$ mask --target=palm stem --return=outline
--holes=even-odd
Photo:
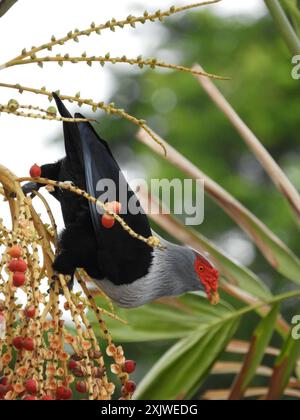
[[[265,3],[271,14],[278,27],[284,39],[292,54],[300,54],[300,41],[284,11],[278,0],[265,0]]]
[[[0,3],[0,17],[1,17],[18,1],[16,0],[5,0],[1,2]]]

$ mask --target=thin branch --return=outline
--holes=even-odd
[[[210,81],[198,75],[197,79],[211,99],[228,119],[244,141],[259,161],[274,183],[277,188],[287,201],[296,215],[298,220],[300,216],[300,197],[298,192],[286,175],[260,141],[244,122],[216,86]],[[197,64],[194,68],[199,70],[203,70],[201,66]]]
[[[265,3],[269,10],[280,32],[292,54],[300,54],[300,41],[298,37],[278,0],[265,0]]]
[[[49,185],[57,188],[69,191],[80,196],[102,208],[104,210],[118,222],[121,226],[130,236],[147,244],[149,247],[156,248],[162,251],[166,249],[165,248],[157,237],[153,236],[146,238],[139,234],[134,231],[119,215],[113,212],[107,210],[106,205],[98,199],[89,195],[86,191],[82,190],[75,186],[67,183],[57,181],[44,178],[37,178],[26,177],[22,178],[18,178],[16,181],[20,183],[23,182],[34,182],[45,185]]]
[[[243,368],[243,364],[239,362],[224,362],[220,361],[222,362],[217,362],[213,368],[211,374],[215,375],[230,374],[239,374],[242,368]],[[262,365],[258,367],[257,372],[257,376],[270,377],[272,374],[272,370],[270,367]]]
[[[88,29],[82,30],[75,29],[74,31],[70,31],[66,36],[56,40],[55,36],[52,36],[51,41],[38,47],[32,47],[28,52],[24,48],[21,54],[3,65],[0,68],[4,68],[9,64],[14,61],[28,57],[34,58],[37,52],[47,49],[51,51],[54,46],[62,45],[71,40],[78,42],[81,36],[88,36],[93,33],[101,34],[101,31],[109,29],[115,33],[116,28],[123,28],[127,26],[135,27],[138,22],[142,24],[149,22],[161,21],[165,18],[178,13],[195,8],[212,4],[218,3],[223,0],[212,0],[179,7],[172,6],[170,9],[164,11],[158,10],[151,14],[145,10],[143,16],[136,17],[131,15],[129,15],[126,19],[118,21],[114,18],[103,24],[97,25],[93,22]]]
[[[37,106],[27,105],[19,105],[17,110],[12,110],[6,105],[0,105],[0,113],[2,112],[16,116],[27,118],[47,120],[49,121],[70,122],[76,123],[83,122],[90,122],[95,121],[95,119],[87,118],[67,118],[59,116],[52,114],[45,110]],[[39,111],[42,113],[38,113],[19,111],[18,109],[26,109],[35,111]]]
[[[0,0],[0,17],[2,17],[17,1],[18,0]]]
[[[99,63],[103,66],[107,63],[115,64],[118,63],[126,63],[126,64],[139,66],[140,68],[149,67],[154,70],[157,67],[188,73],[198,76],[203,76],[218,80],[229,80],[229,78],[220,76],[195,69],[192,69],[184,66],[166,63],[153,58],[144,59],[140,56],[136,58],[127,58],[126,56],[120,57],[110,57],[109,53],[104,56],[98,56],[100,57],[93,56],[87,57],[85,52],[80,56],[70,56],[67,54],[63,56],[59,55],[52,57],[52,56],[31,58],[23,60],[22,59],[13,61],[6,65],[6,68],[22,65],[31,64],[37,64],[42,68],[44,63],[55,62],[61,66],[65,63],[77,64],[81,62],[87,63],[90,67],[94,63]]]
[[[226,350],[226,352],[231,353],[245,355],[248,353],[250,346],[250,342],[246,341],[238,340],[232,340],[229,344]],[[266,354],[271,356],[276,357],[280,354],[281,350],[277,348],[271,347],[267,347],[266,350]],[[287,333],[288,333],[290,329],[288,325]]]
[[[230,393],[230,389],[220,389],[216,390],[210,390],[205,392],[201,397],[201,399],[208,400],[228,400],[228,397]],[[267,388],[262,387],[260,388],[250,388],[250,389],[246,391],[245,397],[248,398],[261,397],[262,399],[266,397],[268,390]],[[300,398],[300,392],[296,390],[292,389],[286,389],[285,392],[285,396],[295,398]]]
[[[90,106],[93,112],[95,112],[99,109],[105,112],[110,115],[116,115],[126,120],[143,129],[162,149],[165,155],[167,153],[163,144],[148,127],[145,120],[139,119],[125,112],[124,109],[116,108],[114,102],[108,105],[103,102],[95,102],[91,99],[84,99],[80,97],[80,93],[78,93],[74,96],[65,95],[61,95],[59,91],[55,93],[57,93],[60,97],[61,100],[67,100],[72,103],[74,102],[78,103],[79,106],[86,105]],[[53,99],[52,92],[47,91],[45,87],[38,89],[22,86],[19,84],[14,84],[0,83],[0,87],[18,90],[21,95],[24,92],[28,92],[41,95],[47,96],[50,103]]]

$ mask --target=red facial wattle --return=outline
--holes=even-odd
[[[218,304],[220,299],[218,294],[219,282],[219,273],[203,256],[197,255],[195,262],[195,270],[198,275],[201,282],[205,288],[209,301],[214,305]]]

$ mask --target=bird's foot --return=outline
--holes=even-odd
[[[33,182],[28,182],[30,183],[26,183],[22,188],[24,195],[31,194],[31,198],[35,197],[34,196],[34,191],[38,191],[41,187],[41,185],[37,183]]]

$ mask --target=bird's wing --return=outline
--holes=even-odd
[[[80,135],[78,127],[76,123],[70,122],[63,122],[64,138],[64,142],[66,154],[66,159],[62,163],[61,168],[66,173],[64,174],[67,178],[69,174],[69,176],[74,183],[76,185],[80,188],[85,188],[85,180],[83,175],[84,173],[83,169],[84,165],[82,155],[83,157],[81,146]],[[61,116],[65,118],[73,118],[57,94],[53,92],[52,94],[55,101],[58,109]]]
[[[151,235],[151,228],[138,199],[129,186],[107,143],[101,139],[89,122],[82,122],[78,124],[80,135],[85,171],[87,188],[87,192],[98,199],[102,196],[104,201],[108,197],[108,201],[113,201],[115,200],[120,202],[123,210],[128,209],[121,216],[132,228],[137,227],[138,233],[147,237]],[[101,233],[103,230],[95,203],[94,203],[91,209],[96,221],[97,231],[101,226]],[[111,185],[111,195],[107,191],[107,185]],[[75,118],[85,118],[80,114],[76,114]],[[131,210],[130,203],[135,204],[135,209]]]
[[[62,170],[72,168],[72,180],[75,184],[84,180],[84,186],[76,184],[81,188],[85,188],[90,195],[99,199],[105,191],[105,182],[112,184],[112,196],[105,201],[120,201],[125,212],[120,215],[130,227],[137,233],[146,237],[152,236],[148,218],[144,213],[137,198],[129,186],[106,142],[100,138],[89,122],[74,123],[64,122],[64,134],[67,159],[67,168],[63,165]],[[98,260],[107,278],[116,284],[126,284],[146,275],[152,260],[152,249],[146,244],[131,236],[117,223],[110,229],[104,228],[96,204],[89,202],[89,210],[97,243],[97,250]],[[58,96],[54,93],[53,95],[60,113],[64,117],[70,118],[72,117]],[[127,208],[129,202],[135,205],[134,212]],[[75,117],[83,118],[79,113]],[[69,212],[66,207],[65,213]]]
[[[89,122],[82,122],[78,123],[84,162],[87,192],[94,197],[99,198],[105,194],[104,201],[107,196],[106,186],[111,185],[111,190],[112,194],[107,201],[119,201],[125,211],[121,216],[128,225],[137,233],[146,237],[151,236],[151,230],[147,216],[145,215],[137,198],[129,186],[118,164],[112,154],[107,143],[100,138]],[[132,277],[139,278],[140,273],[141,276],[146,274],[146,269],[150,263],[152,250],[148,246],[133,238],[117,223],[111,230],[104,227],[101,222],[101,216],[94,203],[90,203],[90,211],[96,236],[100,245],[101,257],[108,261],[112,266],[119,265],[119,274],[115,273],[115,279],[120,279],[120,271],[122,271],[124,276],[123,281],[126,282],[126,278]],[[129,207],[129,203],[135,204],[135,210],[133,213]],[[76,114],[75,118],[82,118],[82,114]],[[131,273],[127,273],[130,265]],[[113,267],[107,268],[113,270]]]

